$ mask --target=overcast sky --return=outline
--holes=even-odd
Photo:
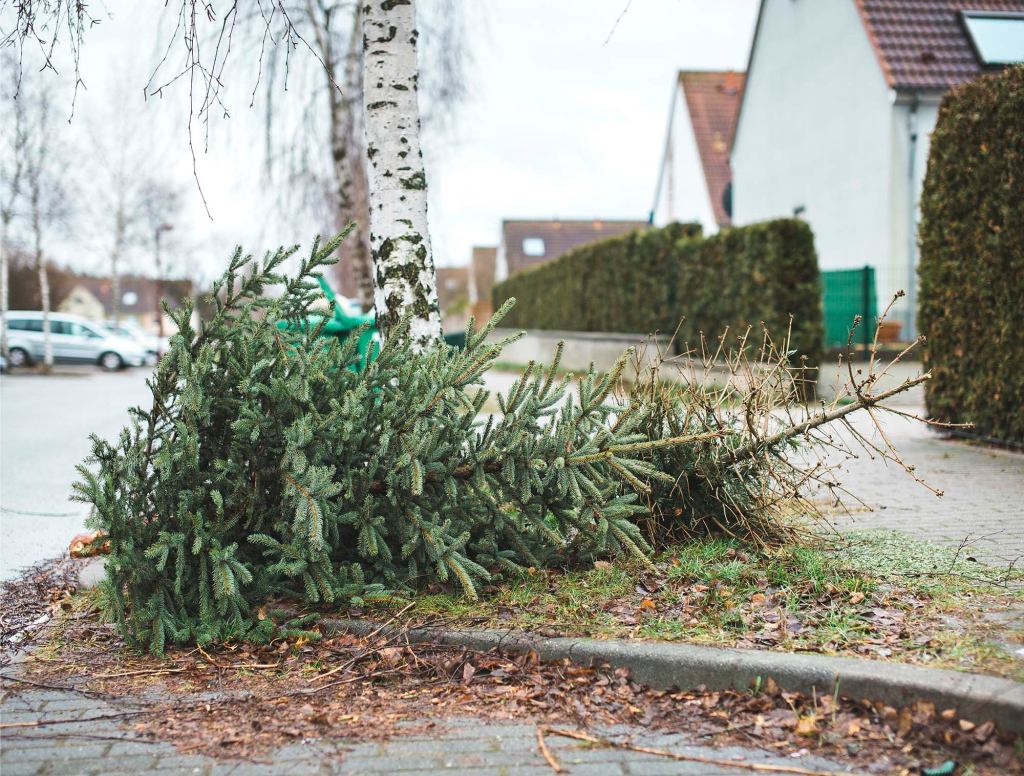
[[[756,12],[756,0],[456,0],[465,7],[471,56],[468,97],[452,130],[424,137],[430,189],[430,220],[437,263],[446,265],[466,263],[473,244],[496,244],[502,218],[646,218],[652,202],[676,70],[745,68]],[[88,134],[127,120],[156,148],[154,164],[165,165],[184,187],[188,204],[173,233],[180,266],[207,277],[219,271],[235,243],[257,251],[281,242],[306,244],[322,225],[319,215],[298,206],[283,209],[263,171],[263,94],[249,107],[255,70],[243,51],[236,53],[226,100],[232,117],[212,121],[209,150],[199,149],[197,168],[212,218],[207,217],[191,172],[184,89],[170,90],[163,99],[142,100],[142,89],[154,65],[158,41],[166,42],[169,18],[158,0],[109,0],[90,6],[103,22],[87,36],[81,66],[87,89],[80,94],[72,126],[61,124],[73,196],[89,199]],[[92,227],[89,235],[72,234],[53,242],[55,259],[97,272],[103,269],[103,230]],[[118,90],[130,96],[125,111],[112,111]],[[135,259],[145,271],[147,258],[143,251]],[[303,85],[293,83],[291,100]]]

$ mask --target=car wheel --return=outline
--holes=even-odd
[[[99,363],[102,368],[107,371],[116,371],[121,369],[124,365],[123,359],[116,353],[108,351],[104,353],[100,356]]]
[[[29,365],[31,362],[28,352],[21,348],[11,348],[9,352],[9,363],[12,368],[16,368]]]

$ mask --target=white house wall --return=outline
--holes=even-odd
[[[655,219],[656,224],[663,225],[673,221],[702,223],[704,234],[712,234],[718,231],[718,225],[713,211],[685,98],[681,85],[677,85],[678,92],[675,99],[674,114],[671,119],[672,145],[671,157],[665,164],[671,164],[671,175],[667,168],[662,178],[662,189],[659,193]]]
[[[748,75],[745,94],[732,154],[734,223],[741,225],[777,217],[792,216],[799,207],[812,228],[822,269],[854,268],[870,264],[877,268],[890,267],[892,254],[889,197],[890,184],[890,134],[893,120],[891,99],[875,55],[852,0],[765,0]]]
[[[916,265],[916,227],[919,222],[919,205],[930,145],[930,138],[935,126],[941,96],[937,94],[925,94],[917,96],[916,121],[916,140],[913,169],[909,163],[908,155],[910,144],[911,108],[913,97],[904,96],[897,100],[892,112],[890,184],[889,191],[891,210],[889,265],[879,268],[876,277],[880,305],[885,306],[899,289],[910,293],[912,281],[916,285],[916,271],[912,271],[910,255],[914,250],[914,265]],[[909,318],[908,297],[894,308],[893,318],[904,322],[904,334],[913,335],[913,325]],[[909,188],[912,175],[913,187]]]

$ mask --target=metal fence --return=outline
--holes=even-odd
[[[846,347],[854,318],[859,315],[863,321],[857,328],[854,345],[869,346],[874,336],[878,312],[874,268],[867,266],[857,269],[825,271],[821,273],[824,296],[824,311],[826,347]]]

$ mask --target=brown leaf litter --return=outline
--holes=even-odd
[[[783,692],[770,679],[756,692],[666,691],[649,689],[631,680],[628,670],[540,661],[535,653],[516,656],[438,646],[411,645],[400,632],[366,639],[345,635],[313,640],[280,641],[266,645],[230,644],[215,648],[170,648],[162,659],[130,650],[111,625],[67,599],[67,578],[56,570],[21,586],[22,593],[35,594],[47,578],[57,585],[48,596],[57,619],[37,638],[31,654],[3,679],[3,693],[31,691],[33,684],[100,696],[116,710],[116,724],[143,738],[169,742],[182,751],[229,759],[259,759],[288,742],[318,740],[350,743],[441,729],[450,717],[529,722],[561,736],[567,727],[585,737],[608,725],[623,724],[661,732],[675,732],[702,744],[753,746],[786,755],[808,752],[848,763],[858,771],[912,773],[951,759],[981,774],[1024,774],[1012,737],[1003,734],[990,722],[976,725],[923,701],[901,709],[866,700]],[[18,734],[47,735],[46,715],[40,721],[5,726],[5,745],[16,745]],[[36,609],[16,619],[31,619]]]

